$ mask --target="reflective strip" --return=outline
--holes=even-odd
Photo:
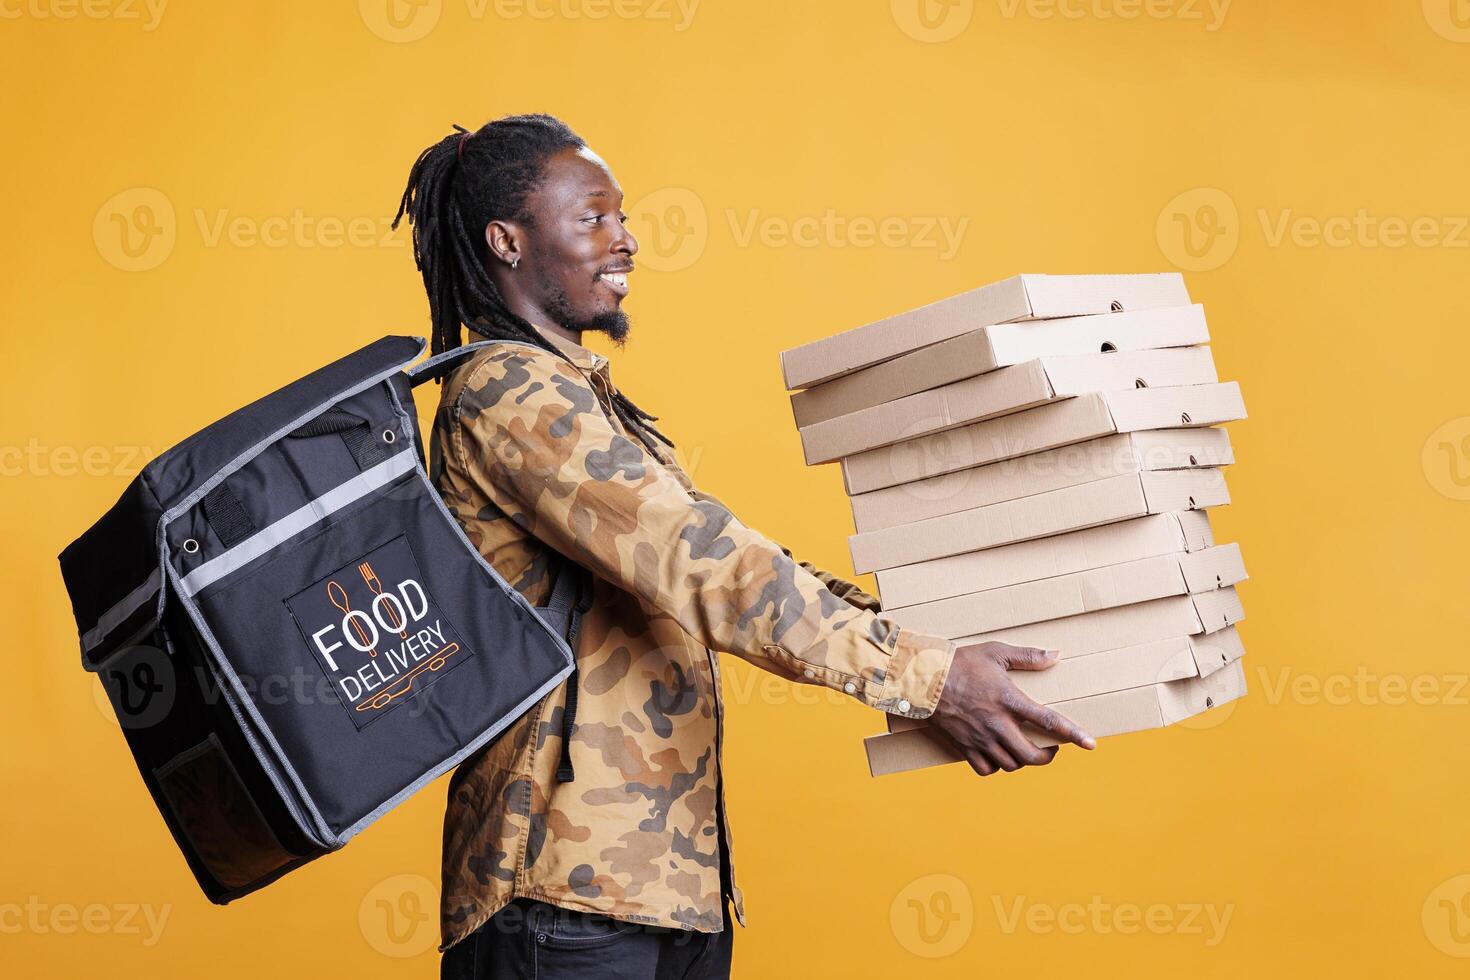
[[[104,613],[98,620],[94,627],[81,637],[81,643],[84,651],[90,651],[106,639],[109,633],[134,613],[157,593],[162,583],[162,568],[156,566],[150,573],[146,580]]]
[[[185,594],[191,596],[321,521],[331,514],[349,505],[417,467],[416,453],[410,448],[399,453],[361,473],[252,535],[234,547],[204,563],[183,577],[180,583]]]

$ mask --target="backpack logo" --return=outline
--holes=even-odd
[[[285,600],[312,654],[327,675],[337,695],[359,730],[390,708],[413,698],[469,654],[424,587],[422,574],[405,537],[400,536]]]

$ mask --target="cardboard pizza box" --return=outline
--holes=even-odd
[[[992,504],[1074,486],[1128,473],[1233,465],[1234,455],[1227,431],[1223,427],[1205,428],[1148,430],[1108,436],[1047,451],[947,473],[916,482],[875,490],[849,498],[858,534],[916,522]]]
[[[1078,657],[1065,658],[1045,671],[1011,670],[1008,675],[1022,693],[1040,704],[1052,704],[1164,682],[1207,676],[1236,662],[1244,656],[1243,645],[1235,627],[1228,627],[1218,632],[1176,636]],[[896,732],[925,726],[925,722],[900,715],[888,714],[888,730]]]
[[[1168,597],[1203,592],[1238,584],[1247,577],[1238,545],[1226,544],[1196,552],[1159,556],[935,601],[898,609],[883,609],[881,617],[920,634],[951,639],[1089,613],[1104,608],[1130,605]]]
[[[877,571],[878,594],[886,611],[938,600],[1152,557],[1203,550],[1215,544],[1206,511],[1184,511],[1150,515],[1126,521],[889,569]]]
[[[1193,305],[989,326],[903,355],[790,395],[797,427],[808,426],[921,392],[1038,358],[1189,347],[1209,342],[1209,333],[1202,305]]]
[[[1053,704],[1165,682],[1207,676],[1236,662],[1245,655],[1237,630],[1232,627],[1215,633],[1176,637],[1059,661],[1054,667],[1041,671],[1014,670],[1007,673],[1022,693],[1041,704]],[[1201,664],[1208,664],[1212,669],[1202,671]]]
[[[1008,500],[919,522],[851,536],[848,544],[855,572],[873,572],[1155,514],[1205,509],[1230,503],[1223,472],[1214,468],[1131,473],[1013,500]]]
[[[1035,453],[1116,433],[1211,426],[1247,417],[1238,383],[1222,383],[1090,393],[855,454],[841,461],[848,495],[852,495],[924,479],[940,474]]]
[[[1054,401],[1092,392],[1129,390],[1147,387],[1175,387],[1218,383],[1218,375],[1208,346],[1122,353],[1041,358],[918,393],[799,429],[807,465],[829,462],[864,451],[1032,408]]]
[[[955,638],[955,646],[997,641],[1016,645],[1058,650],[1063,660],[1179,636],[1209,635],[1232,627],[1245,619],[1243,607],[1235,587],[1224,587],[1216,590],[1103,609],[1075,616]],[[1225,664],[1223,660],[1198,663],[1200,675],[1207,675]]]
[[[1165,727],[1239,699],[1248,691],[1242,661],[1238,661],[1208,676],[1172,681],[1059,703],[1052,706],[1096,738],[1100,738]],[[874,777],[964,761],[960,753],[943,735],[927,730],[927,726],[869,737],[864,740],[870,771]],[[1043,733],[1027,730],[1028,737],[1039,746],[1057,744],[1055,739]]]
[[[1022,320],[1045,319],[1191,304],[1182,276],[1177,273],[1135,275],[1021,275],[972,290],[783,352],[780,360],[787,389],[804,388],[984,326]]]

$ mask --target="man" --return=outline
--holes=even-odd
[[[485,751],[460,766],[451,783],[444,839],[442,922],[445,976],[729,976],[731,937],[727,900],[743,925],[742,896],[734,881],[720,776],[721,707],[718,650],[732,653],[795,682],[826,685],[882,711],[927,719],[955,742],[980,775],[1049,762],[1057,749],[1038,749],[1020,732],[1023,721],[1090,749],[1093,741],[1065,719],[1023,697],[1006,676],[1007,668],[1041,669],[1055,662],[1053,653],[992,643],[953,649],[948,641],[913,634],[875,618],[876,601],[849,584],[794,561],[784,549],[741,524],[720,502],[694,488],[649,417],[614,387],[606,359],[580,345],[589,330],[622,342],[630,328],[622,308],[639,245],[624,225],[621,190],[605,163],[559,120],[533,114],[496,120],[474,132],[460,130],[423,152],[414,165],[398,212],[412,223],[415,257],[429,295],[435,352],[459,346],[461,326],[495,341],[448,377],[436,418],[430,469],[445,500],[486,560],[533,604],[544,603],[557,576],[589,570],[595,583],[576,646],[575,726],[564,740],[569,684],[546,698]]]

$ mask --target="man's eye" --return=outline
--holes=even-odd
[[[598,214],[600,215],[591,216],[583,220],[588,221],[595,223],[600,222],[605,215]]]

